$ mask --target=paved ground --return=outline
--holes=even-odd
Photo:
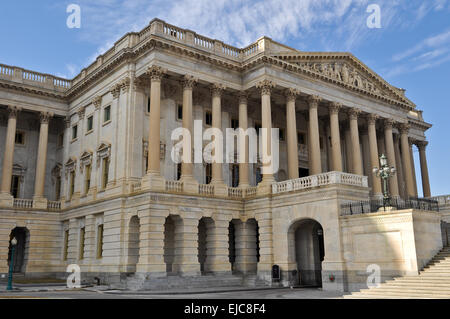
[[[45,286],[41,285],[31,286],[22,286],[17,290],[10,292],[6,291],[6,286],[0,284],[0,299],[34,299],[38,298],[51,299],[331,299],[342,298],[342,293],[326,292],[316,288],[296,288],[292,289],[286,288],[262,289],[254,290],[218,292],[209,291],[206,293],[194,292],[196,293],[179,293],[173,294],[161,292],[141,292],[97,290],[96,288],[74,289],[70,289],[60,286]]]

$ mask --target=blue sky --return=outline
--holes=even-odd
[[[310,51],[349,51],[392,84],[407,90],[406,94],[424,113],[424,119],[434,125],[426,134],[430,143],[427,150],[432,195],[450,194],[450,170],[448,166],[450,157],[450,0],[419,1],[395,0],[372,1],[362,0],[267,0],[255,1],[233,0],[199,0],[195,1],[177,0],[173,1],[165,0],[96,0],[62,1],[38,0],[16,0],[12,1],[2,1],[0,25],[0,63],[16,66],[69,78],[73,77],[127,32],[140,30],[155,16],[168,22],[240,47],[248,45],[263,34],[299,50]],[[72,3],[81,6],[81,29],[69,29],[66,25],[67,16],[66,7]],[[369,15],[366,10],[370,4],[378,4],[381,10],[381,29],[369,29],[365,23]],[[419,193],[421,193],[420,169],[417,149],[414,152]]]

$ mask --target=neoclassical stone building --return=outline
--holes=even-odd
[[[442,247],[441,219],[450,218],[439,212],[411,208],[386,212],[370,211],[364,214],[346,214],[343,204],[380,198],[382,191],[380,180],[372,175],[372,167],[379,167],[379,156],[384,153],[398,173],[390,181],[389,188],[393,198],[408,199],[418,195],[412,149],[419,148],[424,197],[431,197],[427,167],[425,131],[432,126],[423,120],[422,113],[405,95],[405,91],[390,85],[350,53],[299,51],[264,37],[245,48],[240,49],[155,19],[142,31],[127,34],[71,81],[11,66],[0,65],[0,273],[7,273],[11,237],[18,238],[15,271],[30,276],[66,276],[66,265],[79,264],[85,281],[97,276],[103,282],[123,287],[151,289],[178,284],[189,285],[272,284],[272,265],[280,266],[282,285],[320,285],[329,290],[353,290],[365,285],[368,265],[379,264],[383,278],[417,273]],[[203,128],[279,128],[279,170],[273,174],[261,174],[261,163],[175,164],[171,158],[171,132],[180,126],[192,132],[194,120],[203,120]]]

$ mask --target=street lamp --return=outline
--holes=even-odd
[[[9,271],[8,277],[8,281],[6,290],[10,291],[11,290],[12,290],[13,269],[14,265],[14,257],[15,247],[17,244],[17,240],[14,236],[13,239],[11,241],[11,255]]]
[[[390,206],[391,204],[391,199],[388,190],[388,179],[396,174],[396,170],[395,167],[389,167],[386,156],[383,153],[380,157],[380,168],[374,167],[373,170],[373,174],[377,177],[381,177],[382,181],[383,189],[383,204],[384,210],[386,210],[386,206]]]

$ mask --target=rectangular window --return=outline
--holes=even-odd
[[[212,113],[210,111],[206,111],[205,114],[205,124],[211,126],[212,124]]]
[[[182,163],[178,163],[177,166],[177,173],[176,180],[180,180],[182,172]]]
[[[279,128],[279,140],[281,141],[285,141],[285,130],[281,128]]]
[[[305,134],[300,132],[299,131],[297,135],[298,143],[299,144],[305,145],[306,144],[305,141]]]
[[[150,97],[148,97],[147,102],[147,112],[150,113],[150,108],[151,102]]]
[[[76,125],[75,124],[72,128],[72,140],[76,139],[77,137],[77,132],[78,126]]]
[[[97,226],[97,259],[98,259],[102,258],[103,254],[103,224],[101,224]]]
[[[91,165],[86,165],[85,170],[85,194],[87,194],[90,188],[91,174]]]
[[[180,104],[178,104],[177,107],[177,120],[182,120],[183,114],[183,106]]]
[[[19,197],[20,185],[20,176],[14,175],[13,174],[11,181],[11,194],[14,198],[18,198]]]
[[[107,185],[109,176],[109,159],[110,158],[107,157],[103,158],[103,172],[102,185],[102,189],[105,189]]]
[[[75,185],[75,171],[71,171],[70,174],[70,185],[69,196],[69,200],[71,200],[74,193]]]
[[[237,164],[233,164],[232,167],[232,187],[238,187],[239,183],[239,165]]]
[[[68,229],[64,231],[64,240],[63,255],[63,259],[64,261],[67,260],[68,252],[69,233],[69,231]]]
[[[211,182],[212,176],[212,165],[209,163],[207,163],[205,167],[205,183],[208,184]]]
[[[85,241],[85,227],[84,227],[80,229],[80,239],[79,254],[79,258],[80,260],[84,259]]]
[[[59,148],[63,147],[64,141],[64,133],[60,133],[58,136],[58,140],[57,144],[58,148]]]
[[[61,184],[61,177],[59,176],[56,177],[55,188],[55,200],[58,201],[60,200]]]
[[[25,134],[22,132],[16,132],[15,137],[15,144],[20,145],[24,145],[25,143]]]
[[[104,120],[103,122],[105,123],[109,121],[110,121],[111,117],[111,106],[108,106],[104,108]]]
[[[237,119],[231,119],[231,126],[233,129],[237,129],[239,126],[239,120]]]
[[[93,116],[89,116],[87,119],[87,132],[89,132],[93,130]]]

